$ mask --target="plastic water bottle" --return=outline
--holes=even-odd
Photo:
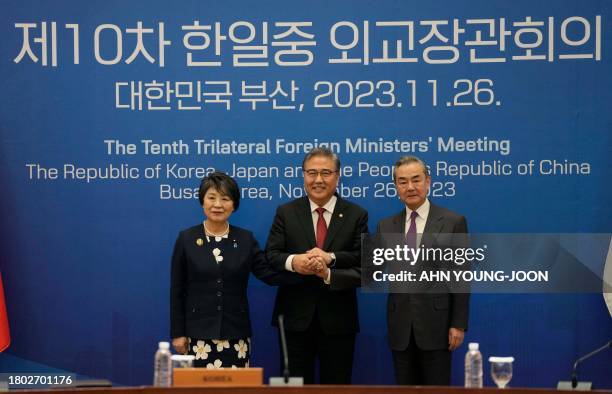
[[[154,380],[153,385],[157,387],[170,387],[172,384],[172,372],[171,353],[169,349],[170,346],[168,342],[159,342],[159,347],[155,355],[154,374]]]
[[[469,343],[468,348],[469,349],[465,357],[465,387],[470,388],[483,388],[483,365],[482,356],[479,350],[479,343]]]

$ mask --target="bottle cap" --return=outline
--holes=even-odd
[[[158,347],[159,345],[159,349],[168,350],[170,345],[169,346],[169,342],[161,341],[163,342],[159,342]]]
[[[471,342],[470,344],[469,342],[468,349],[471,350],[478,350],[479,348],[479,344],[477,343]]]

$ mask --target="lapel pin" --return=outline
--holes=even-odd
[[[343,214],[341,213],[338,215],[341,219],[343,216]]]
[[[199,237],[196,241],[196,243],[198,246],[202,246],[203,244],[203,240],[200,238]]]
[[[236,248],[238,247],[237,243],[234,239],[233,241],[233,247]]]

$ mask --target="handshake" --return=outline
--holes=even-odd
[[[328,280],[329,274],[329,265],[331,265],[334,259],[331,254],[324,251],[316,247],[303,254],[295,254],[291,263],[293,270],[298,273],[304,275],[315,275],[325,280]]]

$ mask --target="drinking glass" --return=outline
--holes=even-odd
[[[491,375],[493,380],[497,385],[501,389],[505,388],[510,381],[512,377],[513,372],[513,365],[514,357],[490,357],[489,361],[491,364]]]
[[[191,355],[172,355],[172,357],[171,357],[173,369],[184,368],[192,368],[193,366],[193,362],[195,358],[195,356]]]

